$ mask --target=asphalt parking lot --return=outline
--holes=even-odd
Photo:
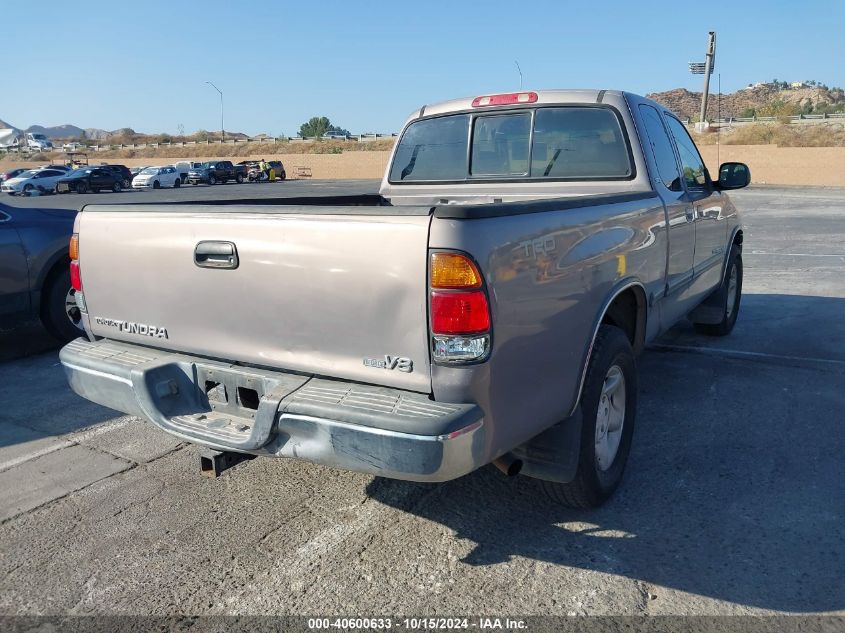
[[[145,423],[84,401],[69,391],[49,340],[31,349],[20,341],[38,339],[38,328],[0,338],[7,356],[29,354],[0,364],[0,614],[344,614],[348,615],[563,614],[758,614],[776,612],[845,614],[845,413],[845,190],[753,188],[733,194],[746,225],[744,295],[736,330],[725,339],[703,339],[685,324],[674,328],[640,358],[640,408],[632,453],[623,487],[605,507],[593,512],[570,511],[545,500],[535,482],[524,478],[507,479],[491,466],[452,482],[430,486],[380,479],[289,460],[252,460],[212,480],[200,476],[196,451]],[[317,195],[376,190],[377,182],[349,183],[296,182],[84,196],[99,201],[168,199],[186,195],[279,195]],[[18,205],[80,204],[80,195],[15,200]]]

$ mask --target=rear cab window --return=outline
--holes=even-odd
[[[416,121],[407,127],[398,145],[389,176],[390,183],[449,182],[483,180],[625,180],[633,178],[634,171],[630,148],[617,113],[610,107],[568,105],[519,109],[506,112],[460,113]]]

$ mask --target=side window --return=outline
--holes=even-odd
[[[648,141],[656,163],[659,176],[666,188],[672,191],[683,191],[680,179],[680,174],[671,141],[663,124],[659,112],[653,107],[641,103],[639,108]]]
[[[707,187],[707,179],[704,163],[692,139],[682,123],[670,115],[665,119],[677,145],[683,169],[683,176],[688,189],[695,191],[705,191]]]

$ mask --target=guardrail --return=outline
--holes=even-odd
[[[333,139],[290,137],[270,137],[218,139],[208,139],[204,141],[177,141],[157,143],[129,143],[119,144],[113,143],[90,145],[74,151],[108,151],[118,149],[137,149],[167,147],[186,147],[202,145],[231,145],[257,143],[265,144],[302,143],[308,143],[333,140],[344,140],[360,142],[369,142],[397,137],[398,133],[374,134],[351,135],[343,139]],[[55,150],[61,150],[58,146]]]
[[[845,113],[824,113],[822,114],[807,114],[776,116],[733,117],[724,117],[711,120],[711,123],[729,124],[738,123],[772,122],[786,120],[792,122],[803,122],[826,121],[832,119],[845,119]],[[688,118],[683,121],[687,126],[695,124]]]

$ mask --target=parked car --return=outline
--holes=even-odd
[[[142,171],[151,166],[134,166],[129,168],[131,176],[134,178],[136,176]]]
[[[349,138],[348,134],[337,131],[328,131],[322,135],[322,138],[327,139],[341,140],[345,140]]]
[[[4,173],[0,173],[0,183],[1,183],[8,179],[13,178],[19,175],[28,170],[27,168],[18,168],[10,170]]]
[[[81,313],[75,302],[75,293],[70,280],[68,247],[76,211],[62,209],[17,208],[0,204],[0,272],[0,329],[11,329],[31,321],[40,319],[48,331],[60,340],[68,341],[84,334],[81,325]]]
[[[276,178],[279,180],[286,180],[286,172],[282,161],[275,160],[267,161],[267,162],[271,169],[275,171]]]
[[[246,171],[247,180],[250,182],[261,182],[267,177],[263,175],[259,167],[261,161],[249,160],[251,161],[243,161],[238,164],[243,166]],[[277,160],[266,161],[270,170],[274,172],[276,181],[281,181],[286,179],[286,174],[283,163]]]
[[[75,152],[79,150],[86,149],[86,145],[78,142],[70,142],[62,145],[62,152]]]
[[[133,176],[127,166],[118,164],[102,164],[97,167],[111,171],[120,176],[122,188],[130,188]]]
[[[44,165],[34,168],[38,170],[51,169],[67,172],[71,171],[71,168],[69,166],[61,164],[47,164],[49,165]]]
[[[188,173],[193,169],[199,169],[203,166],[201,162],[177,161],[173,165],[180,174],[181,182],[183,184],[187,181]]]
[[[254,204],[124,206],[87,205],[75,220],[81,251],[71,266],[90,312],[81,317],[88,336],[66,346],[59,354],[73,391],[95,402],[146,419],[182,439],[231,453],[296,458],[379,476],[418,481],[449,481],[492,462],[505,473],[534,476],[553,500],[583,508],[600,506],[620,484],[634,434],[638,377],[635,357],[647,344],[687,315],[702,334],[725,336],[734,328],[741,302],[743,231],[738,214],[726,191],[747,186],[751,174],[744,163],[723,163],[714,182],[684,124],[662,105],[633,94],[607,90],[549,90],[458,99],[416,110],[405,124],[377,195],[280,199]],[[206,466],[224,467],[225,455],[205,456]],[[131,283],[114,271],[131,271]]]
[[[174,166],[164,166],[162,167],[147,167],[132,179],[132,188],[135,189],[149,188],[158,189],[162,187],[171,187],[178,188],[181,184],[181,178]]]
[[[56,184],[56,192],[62,194],[71,192],[82,193],[92,192],[97,193],[104,190],[109,190],[117,193],[121,191],[123,180],[120,174],[113,170],[106,169],[104,165],[95,167],[90,166],[78,169],[60,178]]]
[[[56,185],[59,180],[67,174],[64,170],[54,169],[33,169],[20,173],[15,177],[5,180],[0,187],[0,191],[10,195],[21,194],[27,194],[33,191],[39,191],[43,193],[51,193],[55,191]]]
[[[187,181],[193,185],[200,183],[206,183],[210,185],[235,181],[239,184],[244,181],[246,174],[245,169],[243,165],[233,165],[231,161],[226,160],[224,161],[213,161],[203,162],[200,167],[192,168],[188,174]]]

